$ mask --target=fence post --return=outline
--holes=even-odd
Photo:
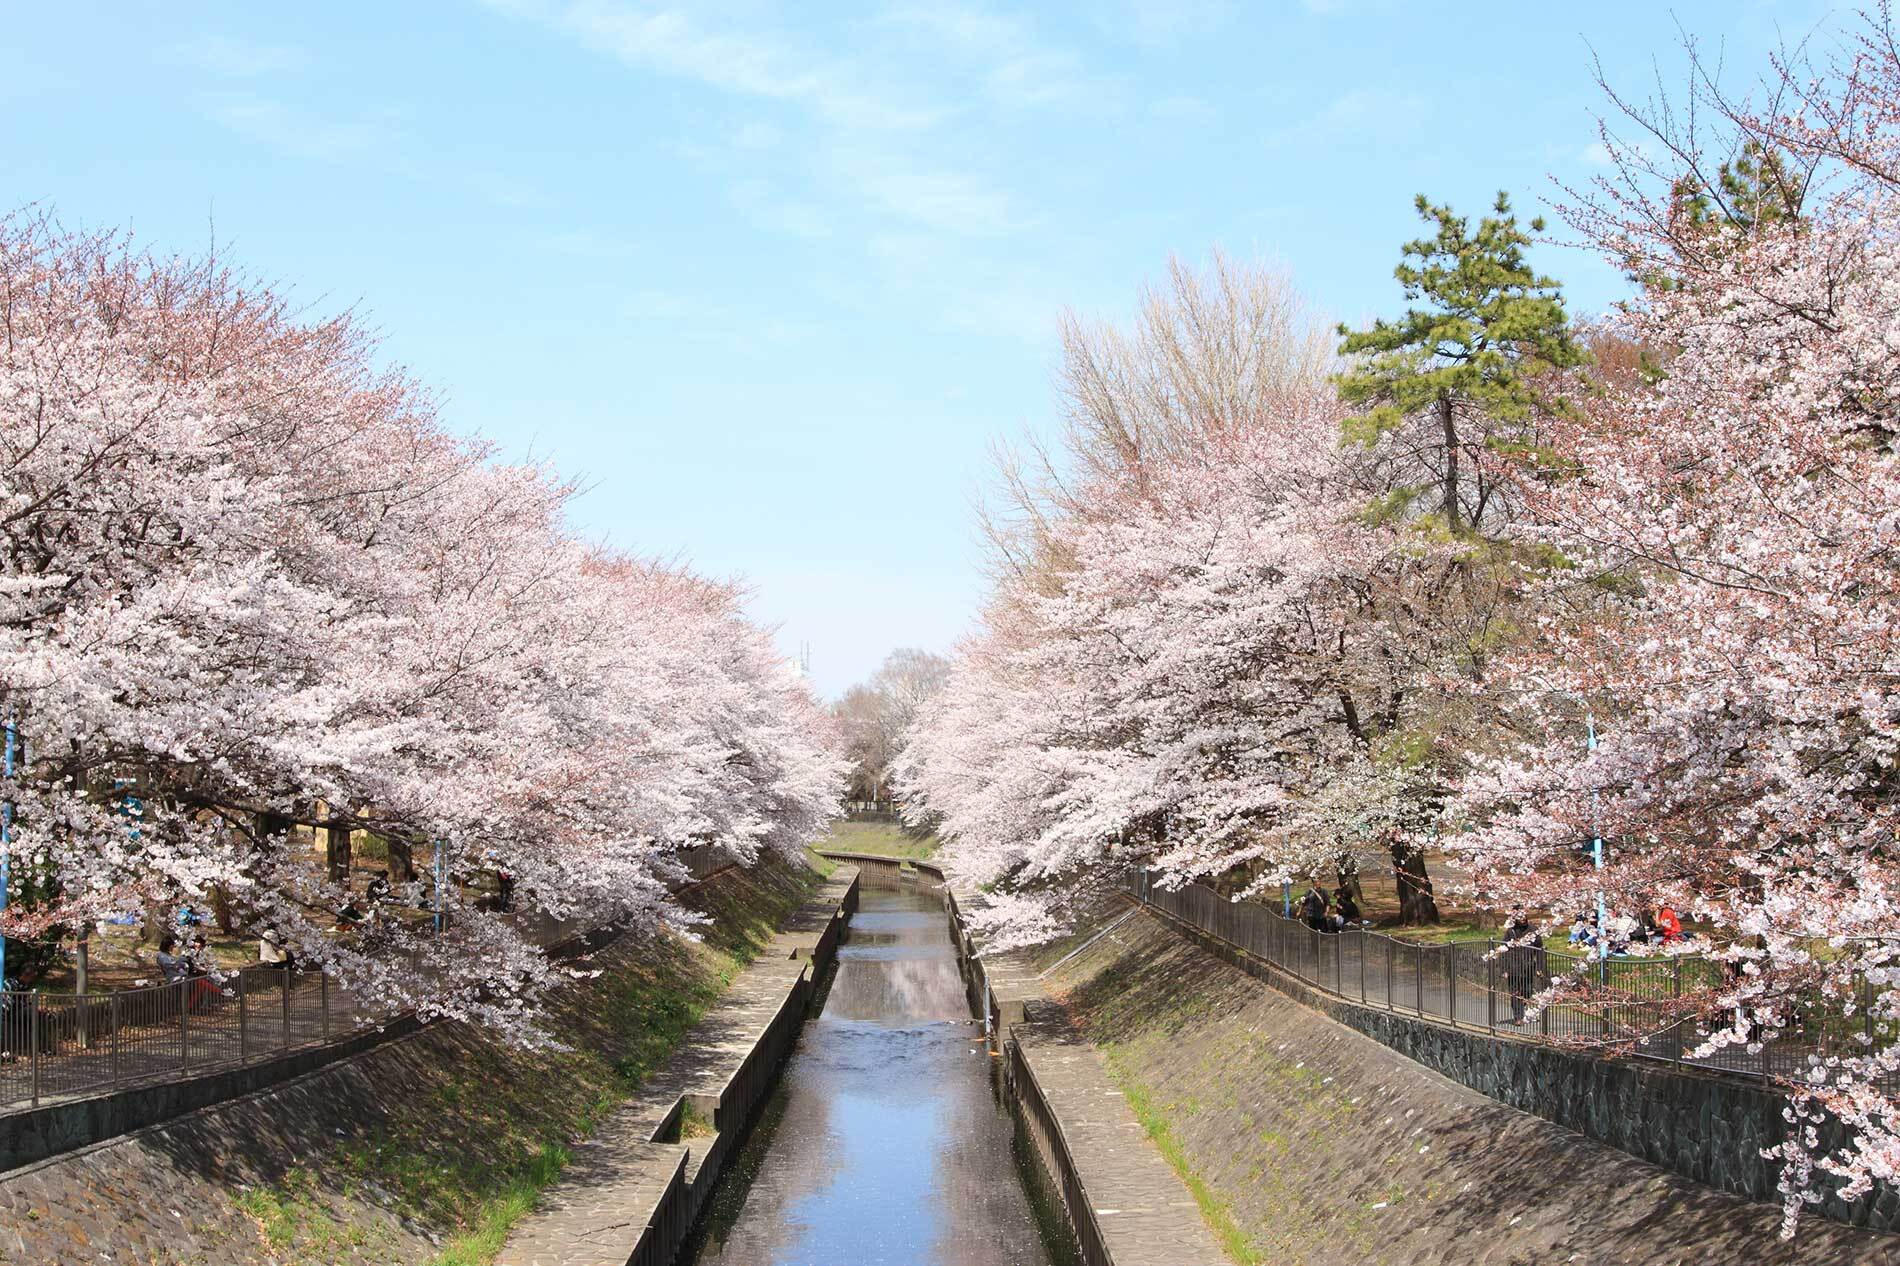
[[[29,1038],[32,1054],[31,1066],[32,1076],[32,1102],[36,1108],[40,1102],[42,1068],[40,1030],[40,995],[34,991],[30,996],[32,1000],[29,1025]]]
[[[1343,930],[1332,936],[1333,950],[1334,980],[1333,993],[1343,996],[1342,964],[1341,959],[1342,950],[1340,943],[1344,934]]]
[[[189,1020],[190,980],[186,979],[179,982],[179,1006],[181,1047],[179,1068],[181,1072],[187,1068],[189,1056]]]
[[[1422,946],[1413,944],[1415,992],[1415,1011],[1421,1018],[1426,1014],[1423,1003],[1424,951]]]
[[[1394,942],[1392,938],[1384,937],[1384,943],[1386,947],[1385,960],[1385,1001],[1389,1012],[1393,1009],[1393,980],[1394,958]]]
[[[291,1000],[292,974],[290,966],[287,962],[280,966],[282,1027],[281,1028],[281,1048],[287,1051],[291,1045]]]
[[[1458,947],[1453,943],[1445,947],[1445,954],[1447,965],[1447,982],[1448,986],[1447,1017],[1454,1028],[1457,1024],[1457,981],[1458,975],[1456,966],[1458,954]]]
[[[109,1006],[111,1033],[111,1050],[113,1081],[115,1090],[121,1083],[120,1032],[120,1002],[118,992],[114,991],[109,996]]]
[[[1367,1000],[1365,962],[1365,933],[1363,929],[1357,933],[1357,955],[1359,971],[1359,991],[1362,1006]]]
[[[1497,1026],[1496,1005],[1496,943],[1487,940],[1486,945],[1487,977],[1487,1020],[1490,1031],[1495,1034]]]
[[[1672,960],[1673,972],[1673,999],[1675,1003],[1671,1028],[1673,1053],[1673,1062],[1683,1063],[1682,1018],[1680,1004],[1682,993],[1682,959],[1678,956]]]
[[[1865,1026],[1869,1054],[1875,1052],[1877,1032],[1873,1010],[1873,992],[1870,978],[1863,973],[1861,980],[1862,1008],[1865,1020]]]
[[[240,968],[237,973],[238,1021],[240,1045],[240,1067],[248,1063],[248,1014],[247,991],[244,971]]]
[[[321,970],[319,974],[320,986],[320,1037],[322,1041],[327,1042],[329,1037],[329,1022],[328,981],[327,970]]]

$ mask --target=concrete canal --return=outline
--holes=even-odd
[[[972,1021],[940,897],[923,882],[905,880],[901,887],[865,885],[819,1016],[808,1023],[768,1103],[714,1193],[682,1262],[708,1266],[1067,1266],[1075,1259],[1058,1211],[1030,1195],[1036,1175],[1001,1099],[981,1023]]]

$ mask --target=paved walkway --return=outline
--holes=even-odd
[[[1015,1055],[1034,1084],[1021,1090],[1032,1134],[1053,1131],[1069,1158],[1112,1266],[1219,1266],[1227,1260],[1186,1187],[1153,1143],[1109,1074],[1101,1053],[1075,1032],[1061,1006],[1049,996],[1028,956],[1001,955],[979,959],[987,976],[999,1039],[1014,1045]],[[980,891],[953,883],[951,891],[958,909],[967,914],[981,909],[986,902]],[[1050,1112],[1042,1120],[1032,1098],[1039,1093]],[[1039,1151],[1049,1146],[1038,1137]]]
[[[586,1142],[574,1148],[574,1158],[531,1215],[516,1226],[496,1260],[496,1266],[620,1266],[630,1262],[667,1263],[690,1226],[694,1206],[716,1178],[718,1166],[770,1077],[770,1069],[752,1067],[749,1058],[789,1002],[803,1004],[814,959],[835,937],[857,877],[856,867],[842,866],[733,983],[707,1014],[685,1034],[664,1066]],[[664,1141],[677,1133],[679,1112],[688,1101],[717,1126],[715,1133],[684,1141]]]

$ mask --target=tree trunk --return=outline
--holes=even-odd
[[[1349,892],[1354,902],[1363,911],[1365,907],[1365,900],[1362,888],[1357,857],[1351,852],[1342,852],[1336,860],[1335,867],[1338,887]]]
[[[411,844],[407,839],[391,835],[386,838],[386,849],[388,877],[391,884],[411,882],[415,877],[415,872]]]
[[[328,876],[332,882],[347,886],[351,864],[351,832],[347,825],[333,824],[323,827],[326,846],[326,861]]]
[[[1445,459],[1443,483],[1444,495],[1444,510],[1449,530],[1455,536],[1461,529],[1462,513],[1459,498],[1460,470],[1457,438],[1451,395],[1447,393],[1440,396],[1438,409],[1443,432]]]
[[[223,885],[213,885],[207,892],[214,920],[221,933],[228,936],[236,932],[236,912],[234,904]]]
[[[1441,919],[1433,894],[1433,885],[1428,875],[1423,849],[1410,840],[1396,834],[1390,840],[1390,850],[1400,905],[1400,923],[1409,926],[1440,923]]]

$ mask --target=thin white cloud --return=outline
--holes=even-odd
[[[900,78],[905,61],[883,57],[852,58],[813,49],[800,39],[775,30],[718,24],[698,10],[642,5],[616,0],[482,0],[498,12],[537,23],[632,68],[694,82],[728,96],[792,112],[788,117],[753,119],[715,145],[695,137],[679,147],[708,174],[722,179],[736,205],[761,223],[798,236],[815,236],[837,217],[812,204],[848,202],[852,210],[958,235],[1000,233],[1019,222],[1009,197],[962,163],[944,160],[957,146],[937,125],[958,115],[925,86],[926,74]],[[1069,90],[1077,81],[1056,72],[1068,67],[1060,51],[1037,46],[1021,22],[956,7],[934,16],[914,19],[970,47],[984,68],[986,93],[1019,104]],[[781,191],[792,178],[812,182],[811,198]],[[762,155],[780,154],[781,172],[761,172]],[[892,10],[879,25],[886,32],[910,19]]]
[[[532,13],[590,47],[632,65],[692,80],[723,91],[799,105],[834,123],[867,129],[901,130],[927,126],[939,117],[939,111],[894,89],[875,87],[876,77],[861,66],[793,45],[770,35],[707,29],[689,11],[642,8],[603,0],[580,0],[553,7],[506,3],[496,6],[513,13]]]
[[[1009,107],[1030,107],[1102,101],[1114,93],[1111,84],[1087,73],[1080,56],[1071,50],[1043,42],[1027,20],[960,3],[902,4],[886,9],[879,22],[924,44],[934,53],[950,52],[975,65],[982,94],[994,103]]]
[[[1148,47],[1165,47],[1178,44],[1189,38],[1210,35],[1226,25],[1232,18],[1236,7],[1232,0],[1121,0],[1098,8],[1097,22],[1106,33]]]
[[[1196,120],[1210,118],[1215,114],[1213,107],[1202,98],[1184,95],[1161,98],[1150,105],[1150,113],[1156,117],[1171,120]]]
[[[163,55],[170,61],[191,66],[226,78],[251,78],[295,72],[307,65],[308,59],[300,50],[274,45],[262,44],[227,35],[207,35],[168,46]]]
[[[299,112],[271,99],[245,96],[224,98],[211,104],[206,111],[214,121],[252,140],[300,157],[332,161],[364,154],[379,148],[387,138],[387,129],[365,122],[334,122]]]
[[[994,235],[1019,225],[1010,198],[978,181],[952,171],[910,166],[898,161],[857,157],[847,160],[854,183],[880,207],[907,220],[939,231],[968,235]]]
[[[1414,92],[1378,87],[1358,87],[1340,93],[1307,118],[1293,125],[1270,133],[1267,140],[1270,147],[1300,142],[1336,140],[1367,135],[1375,131],[1407,130],[1423,117],[1428,105],[1426,99]]]

